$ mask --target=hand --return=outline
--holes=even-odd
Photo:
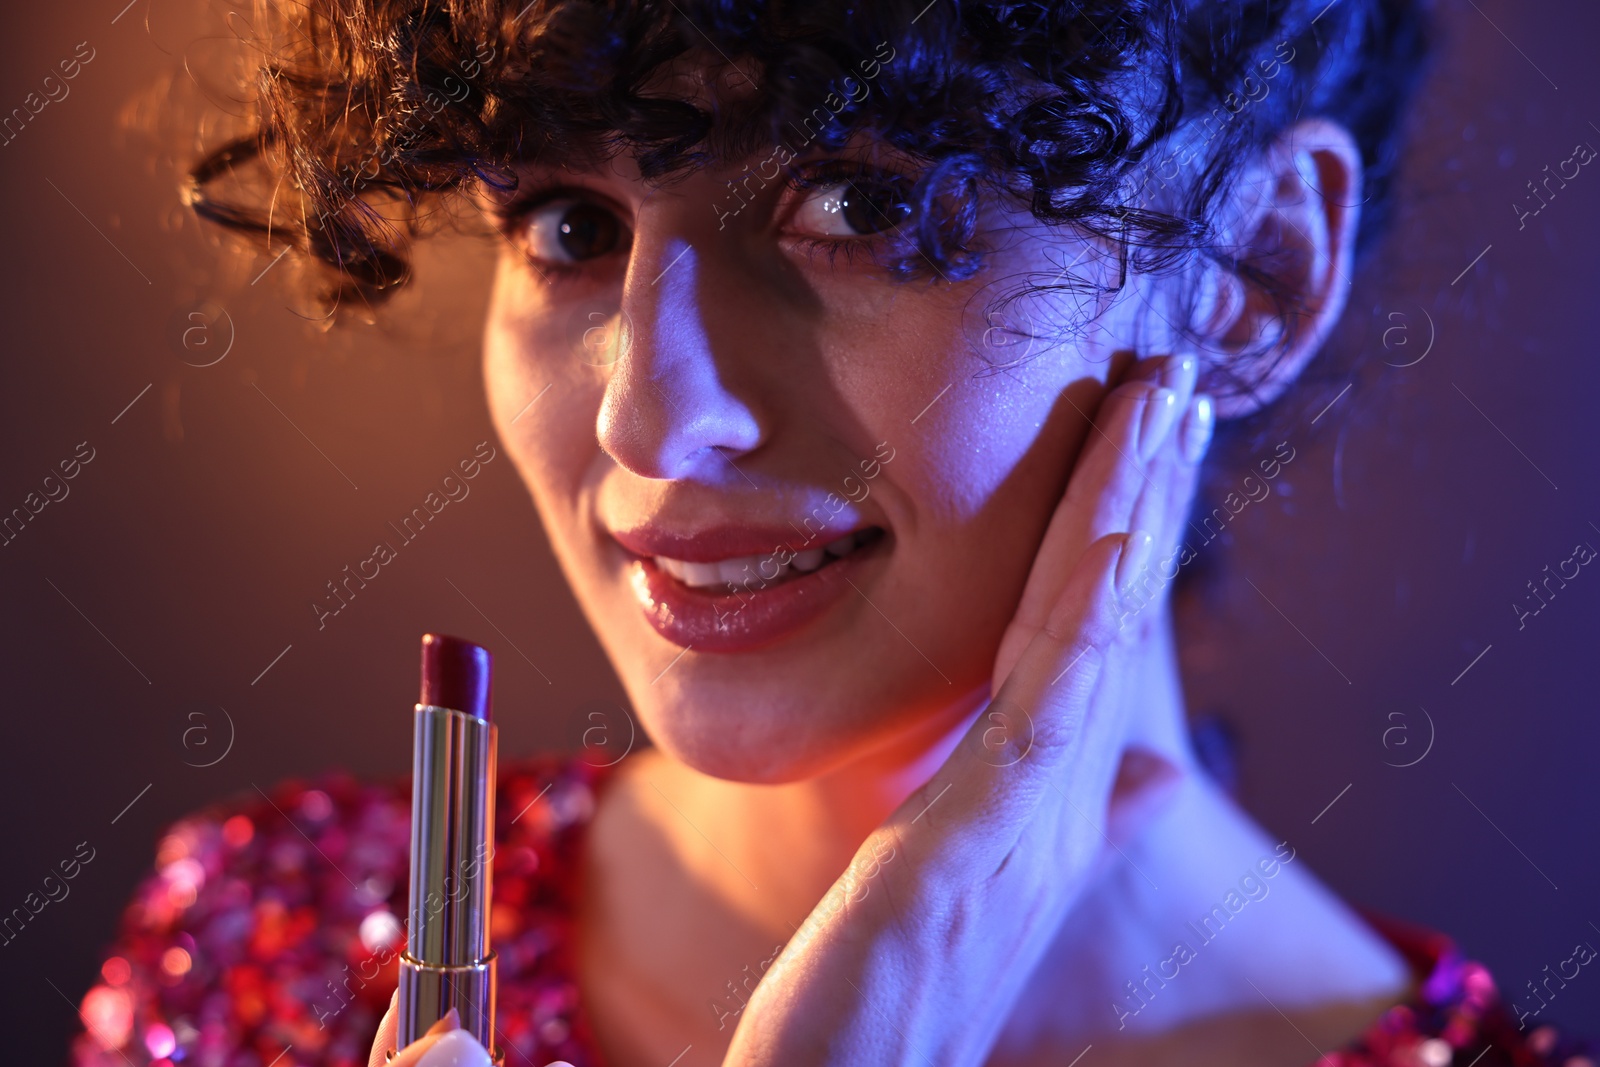
[[[487,1051],[465,1030],[460,1027],[458,1014],[453,1008],[421,1037],[403,1050],[392,1060],[387,1059],[388,1052],[396,1047],[398,1022],[396,998],[392,996],[389,1008],[381,1021],[369,1058],[369,1067],[492,1067],[492,1061]]]
[[[942,767],[866,839],[849,866],[768,970],[744,1010],[724,1067],[921,1064],[976,1065],[983,1063],[1020,992],[1105,852],[1102,826],[1147,801],[1153,777],[1130,772],[1124,756],[1127,715],[1121,682],[1127,655],[1150,636],[1173,566],[1149,566],[1171,558],[1188,512],[1214,416],[1209,397],[1193,398],[1197,364],[1192,357],[1144,361],[1105,398],[1033,563],[1019,606],[997,652],[992,700]],[[1122,593],[1142,574],[1137,596]]]

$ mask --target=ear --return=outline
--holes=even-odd
[[[1247,415],[1270,403],[1298,376],[1326,340],[1343,311],[1348,297],[1361,194],[1362,168],[1359,148],[1345,127],[1321,117],[1301,121],[1283,132],[1246,170],[1224,204],[1222,242],[1234,257],[1234,268],[1215,263],[1205,281],[1194,321],[1202,357],[1211,365],[1212,391],[1220,418]]]

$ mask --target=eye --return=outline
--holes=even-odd
[[[904,183],[881,179],[859,178],[850,180],[819,183],[809,189],[795,211],[792,226],[807,235],[839,238],[871,236],[892,230],[912,214]]]
[[[518,225],[517,239],[525,254],[534,260],[555,266],[567,266],[609,255],[626,245],[626,229],[615,213],[601,204],[568,196],[562,196],[547,201],[529,210]]]

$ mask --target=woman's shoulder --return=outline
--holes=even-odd
[[[396,960],[404,945],[410,822],[410,781],[364,782],[338,773],[309,781],[291,781],[204,809],[175,822],[160,839],[154,869],[135,890],[95,984],[80,1004],[85,1031],[73,1044],[73,1063],[79,1066],[145,1061],[230,1064],[246,1050],[267,1064],[291,1047],[299,1064],[365,1065],[370,1042],[395,984]],[[491,932],[500,958],[502,1039],[525,1054],[582,1063],[585,1044],[573,982],[571,931],[581,850],[598,789],[610,770],[579,758],[547,755],[502,764],[498,778]]]

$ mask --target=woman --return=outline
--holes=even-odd
[[[1409,0],[793,4],[352,0],[288,8],[266,28],[258,126],[197,165],[191,202],[211,220],[294,243],[325,271],[330,309],[377,301],[408,278],[408,244],[444,200],[471,199],[504,239],[484,337],[485,384],[500,438],[528,486],[561,564],[654,745],[616,763],[548,758],[508,767],[500,784],[494,934],[502,965],[499,1045],[508,1063],[1155,1065],[1588,1063],[1548,1030],[1520,1033],[1484,972],[1434,937],[1364,922],[1239,810],[1201,770],[1185,731],[1168,591],[1203,543],[1188,514],[1216,419],[1248,420],[1291,387],[1341,317],[1351,274],[1382,222],[1406,98],[1425,49],[1423,5]],[[174,828],[85,1009],[78,1063],[384,1063],[405,857],[405,787],[332,782],[198,815]],[[399,1054],[400,1067],[489,1061],[465,1032],[444,1027]],[[1293,453],[1244,443],[1249,471],[1270,477]]]

